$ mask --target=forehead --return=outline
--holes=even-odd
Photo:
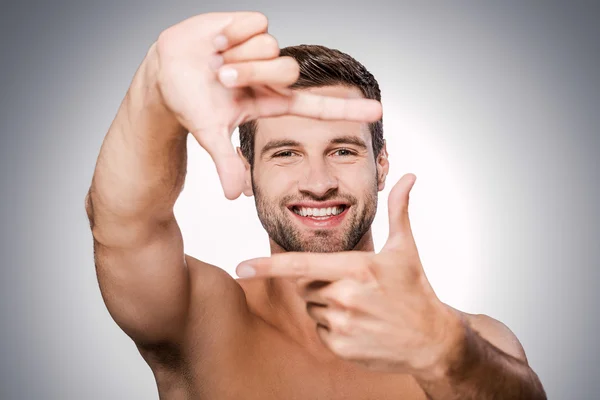
[[[371,136],[367,123],[348,121],[331,121],[288,115],[270,118],[261,118],[257,120],[257,129],[255,135],[255,149],[258,153],[270,140],[292,139],[299,142],[305,146],[317,145],[328,143],[331,138],[342,135],[347,136],[356,136],[362,138],[369,147],[371,147]],[[333,97],[348,98],[359,98],[364,97],[359,89],[355,87],[339,86],[333,86],[315,87],[303,89],[299,89],[295,91]]]

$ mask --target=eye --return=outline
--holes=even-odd
[[[342,148],[343,149],[338,149],[333,153],[339,153],[339,155],[343,156],[347,156],[356,155],[356,153],[350,149]]]
[[[293,153],[295,152],[287,150],[289,151],[283,151],[272,156],[275,158],[276,157],[284,158],[288,158],[292,155],[295,154]]]

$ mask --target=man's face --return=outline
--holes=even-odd
[[[255,139],[254,171],[251,179],[259,219],[271,239],[286,251],[334,252],[352,250],[369,230],[377,210],[377,192],[384,187],[378,184],[378,170],[373,153],[371,135],[366,123],[342,121],[323,121],[291,116],[260,119]],[[359,89],[339,86],[328,86],[320,88],[302,89],[307,92],[338,97],[362,97]]]

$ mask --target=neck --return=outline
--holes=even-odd
[[[316,333],[316,322],[307,314],[305,301],[298,293],[296,279],[286,278],[267,278],[256,281],[258,294],[263,297],[265,306],[269,310],[264,310],[268,319],[275,327],[307,349],[311,353],[323,360],[325,354],[333,354],[322,350],[327,350]],[[374,252],[372,232],[370,228],[361,239],[352,251],[359,251]],[[285,253],[286,251],[270,239],[271,254]],[[325,356],[325,360],[332,360],[335,358]]]

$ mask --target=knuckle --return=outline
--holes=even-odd
[[[349,287],[345,287],[340,289],[337,293],[335,297],[335,301],[342,307],[346,309],[354,309],[359,305],[357,293],[353,288]]]
[[[372,256],[367,255],[365,258],[365,264],[364,262],[366,272],[368,276],[366,281],[363,282],[378,280],[380,277],[381,272],[381,267]]]
[[[172,44],[174,40],[173,26],[162,31],[158,36],[156,43],[156,48],[158,55],[163,54],[168,51]]]
[[[343,313],[337,317],[331,325],[333,331],[346,335],[351,335],[354,329],[353,320],[349,313]]]
[[[280,60],[282,71],[286,77],[286,81],[293,83],[297,81],[300,75],[300,69],[299,65],[295,59],[289,56],[282,56]]]
[[[266,15],[260,12],[251,12],[251,17],[255,20],[258,27],[262,30],[266,30],[268,26],[268,19]]]
[[[262,41],[261,46],[264,50],[267,55],[271,57],[275,57],[279,55],[279,47],[278,42],[273,36],[269,34],[264,34],[261,39]]]
[[[337,355],[343,358],[346,358],[350,356],[350,350],[347,341],[342,338],[335,338],[331,340],[330,345],[331,350]]]
[[[372,274],[371,270],[370,265],[366,264],[357,264],[352,270],[352,277],[359,282],[367,282],[372,278]]]
[[[358,282],[363,283],[367,283],[375,278],[375,262],[373,258],[368,254],[361,254],[360,256],[356,255],[349,255],[346,264],[351,266],[348,271],[350,278]]]

